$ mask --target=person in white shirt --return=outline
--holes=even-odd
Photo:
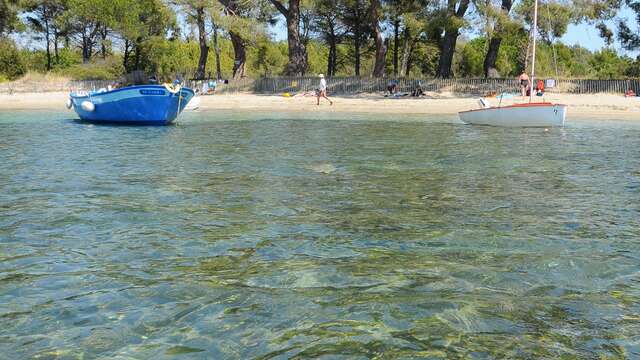
[[[319,74],[320,82],[319,90],[317,92],[317,105],[320,105],[320,98],[322,97],[326,99],[330,102],[330,105],[333,105],[333,103],[327,96],[327,84],[323,74]]]

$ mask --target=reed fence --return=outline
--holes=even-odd
[[[490,93],[519,92],[519,81],[514,79],[404,79],[397,79],[398,91],[404,93],[412,92],[419,84],[424,92],[448,92],[460,94],[479,95]],[[633,89],[636,93],[640,93],[640,79],[610,80],[566,79],[557,79],[554,87],[547,87],[546,91],[560,93],[584,94],[607,93],[623,94],[629,89]],[[384,92],[392,79],[386,78],[336,77],[327,79],[328,91],[334,94],[350,94]],[[263,78],[255,80],[254,93],[293,93],[315,90],[318,86],[319,82],[317,77],[290,78],[283,77],[279,78]]]
[[[256,80],[249,78],[245,78],[237,80],[229,80],[227,83],[223,80],[217,80],[216,94],[226,94],[243,93],[254,92]],[[192,89],[201,89],[206,81],[198,80],[187,80],[184,85]]]
[[[0,83],[0,93],[6,93],[10,94],[17,93],[29,93],[58,92],[67,92],[80,91],[95,90],[106,87],[109,85],[114,83],[114,81],[101,80],[81,81],[53,80],[48,80],[46,81],[20,81]]]
[[[519,82],[514,79],[415,79],[403,78],[397,80],[399,93],[411,93],[419,84],[425,92],[443,93],[447,92],[466,95],[485,95],[490,93],[519,92]],[[227,83],[219,80],[216,93],[221,94],[248,92],[267,94],[296,93],[315,90],[320,85],[317,77],[279,77],[269,78],[231,80]],[[640,79],[610,80],[568,79],[557,79],[554,87],[547,87],[546,91],[554,93],[589,94],[604,93],[623,94],[631,88],[636,94],[640,94]],[[65,92],[95,90],[106,87],[116,81],[102,80],[83,81],[11,82],[0,83],[0,93],[49,92]],[[387,90],[390,78],[344,77],[327,78],[328,89],[330,93],[348,95],[353,94],[383,92]],[[204,81],[186,80],[185,85],[194,89],[202,88]]]

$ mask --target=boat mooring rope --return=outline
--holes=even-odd
[[[179,99],[178,103],[178,107],[176,111],[176,120],[180,112],[182,96],[182,88],[180,84],[173,85],[166,83],[165,82],[164,86],[170,93],[174,94],[178,94]]]

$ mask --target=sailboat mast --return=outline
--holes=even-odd
[[[531,78],[530,97],[530,101],[532,103],[534,90],[533,87],[535,83],[535,73],[536,51],[537,25],[538,9],[538,0],[534,0],[534,14],[533,31],[532,35],[533,39],[532,64]]]

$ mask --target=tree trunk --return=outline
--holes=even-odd
[[[407,76],[409,71],[409,60],[411,48],[410,47],[410,37],[411,39],[410,30],[406,27],[404,31],[403,42],[403,48],[402,59],[400,67],[400,76],[403,77]]]
[[[89,62],[91,57],[90,42],[85,29],[82,34],[82,51],[83,63],[87,63]]]
[[[95,40],[101,26],[99,22],[94,24],[88,24],[83,27],[82,32],[82,47],[83,63],[88,63],[93,55],[93,49],[96,44]]]
[[[134,70],[140,70],[141,50],[139,44],[136,44],[135,47],[135,63]]]
[[[332,72],[333,66],[333,61],[335,49],[335,45],[333,41],[331,39],[328,43],[329,47],[329,51],[327,61],[327,69],[326,73],[328,77],[332,77],[333,76]]]
[[[357,31],[355,37],[354,41],[355,59],[355,76],[360,76],[361,58],[361,51],[360,36],[358,32]]]
[[[196,72],[193,78],[200,80],[205,78],[208,55],[209,48],[207,42],[207,37],[205,25],[205,11],[203,7],[199,7],[196,11],[196,20],[198,29],[198,33],[200,52],[198,67]]]
[[[528,38],[527,41],[527,46],[525,50],[524,56],[521,55],[520,63],[522,66],[522,70],[520,71],[525,71],[525,73],[528,69],[529,62],[531,50],[532,42],[532,38],[533,34],[531,33]]]
[[[337,40],[333,47],[333,54],[331,64],[331,76],[334,77],[337,75],[338,57],[338,52],[337,47],[338,43]]]
[[[496,66],[499,50],[501,44],[502,38],[500,35],[496,35],[491,38],[486,56],[484,62],[483,66],[485,78],[495,77],[499,77]]]
[[[101,39],[102,39],[101,44],[101,50],[102,58],[105,59],[106,59],[107,53],[106,42],[108,35],[108,30],[106,26],[100,31]]]
[[[499,51],[502,39],[502,33],[503,29],[502,18],[499,19],[494,30],[494,35],[491,39],[489,45],[486,57],[485,58],[483,66],[485,77],[491,77],[497,75],[499,76],[496,67]],[[512,6],[512,0],[502,0],[501,11],[505,16],[509,13]]]
[[[287,19],[288,42],[289,54],[289,63],[287,67],[287,75],[301,76],[305,74],[307,70],[307,56],[306,49],[300,38],[299,28],[300,22],[300,17],[299,0],[289,0],[289,9]]]
[[[45,29],[46,48],[47,66],[47,71],[51,71],[52,67],[52,63],[51,52],[50,47],[51,49],[50,30],[48,19],[44,21]]]
[[[407,65],[406,72],[407,76],[408,76],[412,67],[414,59],[413,52],[415,48],[415,44],[414,43],[410,43],[407,56]]]
[[[130,43],[128,39],[125,39],[124,47],[123,62],[123,66],[125,70],[125,71],[129,71],[128,62],[130,54]]]
[[[373,73],[373,77],[382,77],[385,75],[386,59],[386,55],[387,47],[384,40],[380,26],[379,16],[380,0],[371,0],[370,14],[372,23],[371,24],[373,30],[373,34],[376,46],[375,59],[375,63]]]
[[[451,76],[451,72],[452,62],[455,50],[458,35],[460,30],[456,29],[446,33],[443,40],[441,47],[441,51],[438,71],[437,76],[443,78],[448,78]]]
[[[246,51],[246,47],[244,39],[238,34],[230,30],[229,35],[230,35],[234,50],[234,58],[233,75],[233,79],[239,79],[245,77]]]
[[[394,28],[394,37],[393,60],[393,70],[394,76],[398,77],[399,67],[399,32],[400,22],[396,15],[396,19],[395,19],[393,24]]]
[[[87,51],[87,42],[86,27],[85,27],[82,32],[82,57],[83,63],[87,63],[89,59],[88,60]]]
[[[332,59],[333,53],[332,55],[333,49],[330,45],[329,47],[329,52],[327,58],[327,62],[326,75],[329,77],[331,77],[331,71]]]
[[[288,9],[278,0],[270,0],[271,3],[285,16],[287,24],[288,46],[288,54],[289,62],[286,70],[286,74],[292,76],[301,76],[305,74],[308,66],[307,61],[307,54],[306,49],[300,37],[300,0],[289,0],[289,5]]]
[[[218,80],[222,78],[221,66],[220,61],[220,48],[218,42],[218,29],[217,25],[213,22],[213,31],[214,29],[213,38],[214,50],[215,54],[216,64],[216,79],[219,79]]]
[[[451,67],[456,45],[457,39],[459,35],[460,23],[466,12],[470,2],[470,0],[461,0],[457,9],[455,8],[457,1],[453,0],[448,0],[448,7],[447,11],[449,15],[448,23],[445,29],[445,33],[441,45],[441,51],[438,70],[436,76],[443,78],[449,78],[451,75]]]
[[[54,52],[55,56],[56,64],[59,64],[60,63],[59,52],[59,35],[58,28],[56,27],[54,27]]]
[[[335,70],[337,54],[337,47],[338,37],[335,32],[335,27],[333,22],[329,19],[328,24],[329,28],[325,39],[329,48],[329,52],[327,60],[327,76],[331,77],[335,76]]]

